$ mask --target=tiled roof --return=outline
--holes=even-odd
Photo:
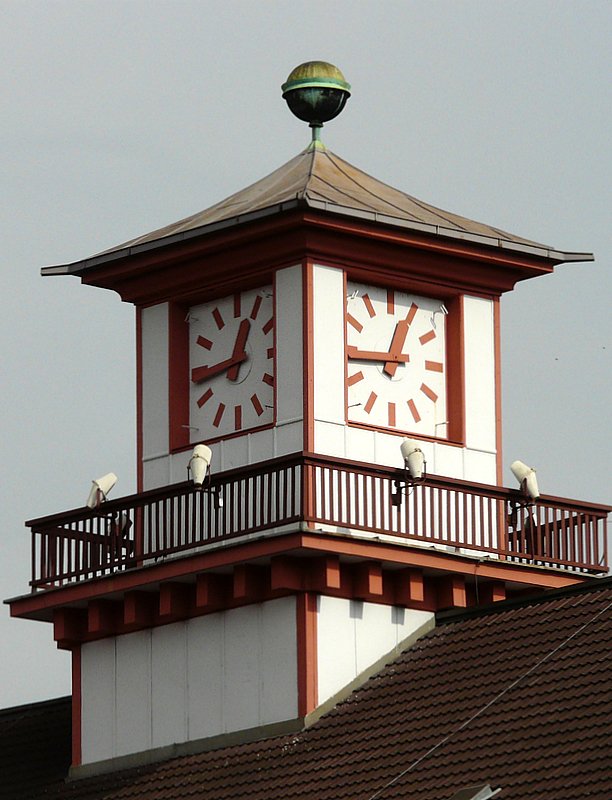
[[[69,768],[71,756],[71,697],[57,699],[0,710],[0,798],[8,800],[28,800],[42,796],[46,787],[62,780]]]
[[[209,208],[173,223],[125,242],[88,259],[73,264],[43,268],[43,274],[78,274],[102,263],[205,234],[218,228],[239,224],[296,207],[305,207],[401,227],[430,235],[463,239],[490,246],[510,248],[557,261],[592,260],[592,255],[583,253],[561,253],[548,246],[438,208],[390,186],[369,175],[328,150],[308,148],[270,174]]]
[[[612,578],[546,595],[526,603],[501,603],[484,613],[448,618],[305,732],[178,758],[127,772],[85,779],[61,786],[50,797],[68,800],[294,800],[446,800],[465,786],[486,784],[503,789],[496,797],[505,800],[610,800],[612,794]]]

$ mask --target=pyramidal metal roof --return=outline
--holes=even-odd
[[[203,235],[214,231],[299,207],[304,207],[378,223],[401,227],[421,233],[448,238],[457,238],[483,245],[509,249],[557,261],[585,261],[594,259],[591,253],[563,253],[551,247],[438,208],[379,181],[323,147],[311,146],[270,174],[209,208],[176,222],[123,243],[90,258],[67,265],[43,268],[42,274],[78,274],[103,263]]]

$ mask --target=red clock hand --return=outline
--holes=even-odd
[[[394,359],[386,362],[383,367],[383,372],[392,377],[395,375],[399,361],[399,357],[403,348],[409,328],[409,323],[405,320],[400,320],[397,324],[389,350]]]
[[[206,365],[192,369],[191,378],[192,382],[196,383],[200,383],[220,373],[238,366],[241,363],[247,358],[247,354],[243,352],[238,356],[233,356],[223,361],[211,366]]]
[[[400,353],[396,354],[392,352],[385,352],[361,350],[354,346],[349,345],[347,348],[347,357],[362,360],[385,361],[383,362],[405,363],[409,361],[409,356]]]
[[[237,381],[240,363],[246,358],[245,346],[250,329],[250,319],[243,319],[240,324],[232,355],[233,360],[234,359],[240,358],[240,361],[236,361],[228,370],[226,376],[229,381]]]

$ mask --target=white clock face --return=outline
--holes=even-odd
[[[399,291],[349,282],[347,288],[347,355],[348,421],[404,432],[411,432],[442,438],[447,438],[445,309],[440,300],[412,295]]]
[[[274,421],[274,307],[272,286],[250,290],[192,307],[189,314],[190,336],[190,411],[191,441],[208,440],[270,424]]]

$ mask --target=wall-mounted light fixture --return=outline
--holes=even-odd
[[[531,505],[539,499],[540,495],[535,469],[526,465],[525,463],[519,460],[515,460],[510,466],[511,471],[520,485],[522,491],[526,498],[529,498]]]
[[[214,506],[217,510],[223,506],[223,500],[220,488],[216,486],[211,486],[211,475],[210,466],[212,458],[212,452],[211,448],[204,444],[197,444],[194,448],[189,462],[187,466],[188,475],[196,490],[208,492],[212,497]]]
[[[392,505],[397,506],[401,505],[402,497],[405,488],[424,481],[426,477],[426,462],[424,454],[417,441],[412,439],[405,438],[400,446],[400,450],[404,463],[405,476],[403,480],[399,479],[394,481],[394,486],[395,490],[391,496]]]
[[[108,495],[117,481],[117,477],[114,473],[110,472],[97,479],[92,481],[92,486],[85,505],[91,509],[99,508],[101,504],[106,501]]]

